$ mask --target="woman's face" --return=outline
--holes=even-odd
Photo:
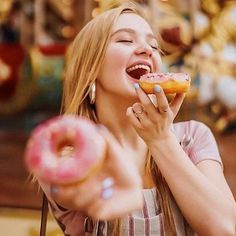
[[[119,17],[113,28],[112,36],[105,55],[104,63],[99,74],[97,82],[98,89],[99,91],[99,85],[105,93],[113,94],[119,98],[124,97],[136,97],[135,90],[133,84],[138,82],[141,75],[150,72],[158,72],[160,69],[161,61],[157,41],[148,23],[141,17],[133,13],[122,13]]]

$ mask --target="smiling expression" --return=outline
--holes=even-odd
[[[140,16],[134,13],[124,13],[120,15],[113,28],[111,40],[109,44],[105,55],[104,62],[98,77],[97,83],[102,87],[104,91],[114,93],[117,95],[125,96],[130,95],[136,96],[134,89],[133,84],[138,82],[139,78],[144,74],[151,72],[158,72],[161,65],[161,61],[158,47],[158,43],[148,23]]]

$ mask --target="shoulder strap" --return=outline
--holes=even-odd
[[[48,213],[48,201],[44,193],[43,194],[42,208],[41,213],[41,221],[40,232],[40,236],[45,236],[46,234],[47,219]]]

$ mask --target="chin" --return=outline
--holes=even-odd
[[[127,99],[131,102],[129,103],[133,103],[132,104],[136,102],[140,102],[140,101],[133,85],[134,83],[130,86],[129,93],[127,93]]]

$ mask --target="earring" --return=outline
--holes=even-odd
[[[90,104],[94,104],[95,103],[96,95],[95,97],[96,90],[96,86],[95,82],[94,82],[91,87],[91,89],[89,93],[90,103]]]

